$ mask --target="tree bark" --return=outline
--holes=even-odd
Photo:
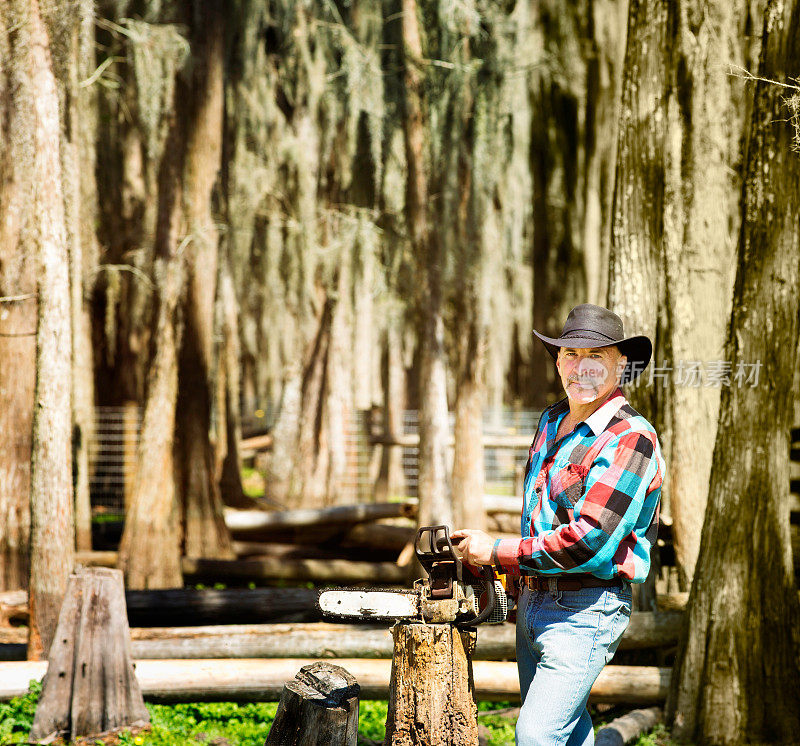
[[[448,414],[442,304],[442,286],[443,256],[439,239],[432,225],[430,184],[431,170],[428,136],[429,124],[426,108],[425,77],[421,68],[424,58],[417,0],[402,0],[402,34],[405,93],[404,137],[407,166],[406,199],[406,218],[421,288],[420,307],[420,380],[418,486],[420,505],[418,517],[419,525],[450,524],[452,520],[447,461]]]
[[[466,377],[461,380],[457,394],[455,410],[453,472],[453,485],[454,525],[485,530],[487,525],[487,518],[483,500],[484,486],[484,454],[482,441],[483,429],[483,407],[484,393],[482,383],[482,362],[483,352],[478,344],[472,351],[472,359]]]
[[[608,304],[622,316],[627,333],[647,333],[654,342],[654,358],[629,395],[635,407],[654,422],[667,464],[661,510],[673,519],[675,548],[682,587],[689,586],[699,546],[718,411],[720,383],[692,373],[693,366],[714,366],[721,359],[725,324],[730,308],[733,258],[731,248],[739,220],[737,206],[740,178],[731,164],[737,163],[742,137],[741,83],[718,64],[720,59],[741,60],[745,50],[740,38],[748,10],[743,4],[721,2],[701,5],[688,0],[679,4],[632,2],[623,94]],[[653,593],[648,583],[647,599],[652,605]]]
[[[666,114],[668,135],[665,156],[664,254],[667,279],[664,302],[669,305],[669,340],[672,372],[668,380],[670,411],[663,416],[668,444],[668,476],[663,499],[672,519],[676,559],[683,586],[688,590],[699,550],[718,417],[721,386],[705,380],[704,385],[694,385],[686,371],[691,361],[703,361],[707,367],[722,359],[726,323],[729,318],[735,262],[734,241],[740,221],[739,206],[741,175],[730,165],[739,163],[743,130],[742,81],[720,66],[719,59],[744,61],[744,23],[749,10],[745,4],[722,1],[711,3],[683,2],[678,18]]]
[[[475,632],[460,631],[450,624],[410,624],[400,623],[393,628],[394,650],[393,654],[385,744],[393,746],[410,746],[415,743],[429,746],[474,746],[478,741],[475,687],[472,672],[471,657],[475,644]]]
[[[33,200],[33,112],[28,83],[30,75],[27,62],[28,36],[24,3],[6,3],[0,11],[0,57],[8,63],[0,66],[0,161],[0,268],[0,416],[0,512],[0,586],[3,590],[27,588],[28,582],[30,519],[29,493],[30,483],[31,440],[36,364],[36,297],[35,244],[29,217]]]
[[[591,51],[586,60],[586,104],[584,141],[585,153],[583,213],[583,261],[586,280],[586,302],[605,305],[608,289],[608,276],[606,270],[609,260],[620,98],[623,64],[626,44],[628,3],[605,0],[593,0],[589,3],[588,34]]]
[[[324,743],[333,746],[356,746],[358,731],[360,689],[356,679],[343,668],[326,662],[317,662],[301,668],[293,680],[284,686],[274,721],[264,746],[301,746],[314,743]]]
[[[97,269],[98,249],[95,233],[97,218],[96,158],[97,86],[86,84],[95,72],[95,27],[94,4],[88,0],[47,8],[43,18],[51,36],[54,72],[59,92],[61,117],[61,154],[66,234],[68,245],[71,300],[72,352],[73,475],[75,494],[75,528],[77,549],[85,551],[91,550],[91,521],[89,452],[94,436],[94,360],[91,323],[91,298]]]
[[[119,549],[118,566],[125,574],[126,587],[136,589],[181,587],[182,583],[181,564],[181,528],[175,489],[173,455],[173,439],[177,390],[177,338],[181,334],[178,310],[183,271],[180,258],[172,256],[156,263],[159,305],[154,339],[157,349],[148,376],[148,390],[137,452],[137,460],[129,508]]]
[[[58,632],[49,657],[48,666],[30,734],[32,740],[39,740],[55,732],[69,740],[101,733],[127,725],[143,725],[150,720],[134,670],[126,613],[122,574],[119,570],[91,568],[82,570],[70,577],[68,589],[58,622]]]
[[[678,737],[712,743],[791,743],[800,729],[800,674],[798,670],[800,608],[791,553],[787,492],[792,377],[797,366],[800,302],[796,290],[800,277],[800,238],[797,225],[800,161],[793,150],[795,133],[787,114],[783,89],[771,82],[754,83],[754,100],[742,201],[742,225],[738,249],[738,265],[726,352],[735,373],[739,365],[762,364],[760,384],[740,382],[723,389],[703,535],[668,707],[668,716]],[[787,81],[800,75],[800,4],[789,0],[770,3],[766,14],[759,75],[769,80]]]
[[[176,417],[176,460],[179,498],[183,509],[184,554],[191,557],[232,558],[231,540],[223,519],[215,447],[210,438],[212,399],[216,392],[213,383],[216,372],[215,351],[215,312],[219,259],[219,244],[216,225],[211,211],[212,194],[221,164],[225,20],[220,1],[189,4],[193,25],[193,76],[191,90],[177,89],[184,95],[193,97],[187,116],[188,137],[183,178],[183,207],[191,242],[187,247],[187,268],[184,324],[178,363],[178,395]],[[224,423],[218,423],[217,429],[224,429]]]
[[[55,632],[59,611],[74,558],[72,459],[71,359],[72,341],[70,319],[69,263],[61,173],[58,94],[52,66],[49,38],[41,17],[38,0],[31,0],[27,18],[30,29],[30,47],[28,51],[29,93],[33,102],[33,143],[35,151],[33,179],[36,186],[33,210],[35,229],[38,303],[35,406],[33,418],[31,477],[31,547],[29,660],[38,660],[46,656]]]

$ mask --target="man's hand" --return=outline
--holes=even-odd
[[[473,566],[493,564],[493,554],[494,539],[484,531],[472,529],[463,529],[452,532],[450,536],[455,548],[463,561]]]

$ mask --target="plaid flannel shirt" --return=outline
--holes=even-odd
[[[569,573],[591,573],[603,579],[620,577],[632,583],[643,582],[649,573],[651,547],[656,540],[660,493],[665,466],[657,436],[651,424],[629,405],[621,389],[617,388],[606,402],[557,443],[556,436],[560,423],[569,410],[568,399],[561,400],[543,412],[529,456],[524,483],[524,499],[521,526],[522,539],[497,540],[495,549],[499,571],[508,574],[555,575]]]

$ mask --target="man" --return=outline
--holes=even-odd
[[[586,705],[592,684],[613,655],[630,618],[632,583],[642,583],[648,575],[651,548],[656,539],[659,500],[664,469],[658,438],[652,426],[629,405],[619,386],[637,377],[648,364],[653,348],[646,336],[624,337],[622,320],[608,309],[584,303],[572,309],[558,339],[535,333],[554,358],[566,397],[543,412],[529,455],[524,484],[521,539],[494,540],[482,530],[462,529],[451,535],[465,561],[474,565],[494,564],[499,572],[521,577],[517,624],[517,653],[522,705],[516,728],[517,746],[542,746],[594,744],[592,724]]]

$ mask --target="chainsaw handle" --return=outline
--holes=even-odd
[[[462,622],[456,622],[456,626],[462,628],[466,628],[478,626],[490,617],[494,610],[497,599],[496,589],[494,584],[495,578],[494,568],[488,564],[481,566],[481,574],[486,586],[487,602],[485,608],[478,613],[473,619]]]

